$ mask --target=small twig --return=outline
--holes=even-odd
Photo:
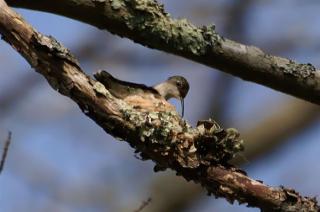
[[[147,200],[143,201],[138,209],[134,210],[134,212],[141,212],[144,208],[150,204],[152,200],[150,196]]]
[[[0,163],[0,173],[1,175],[4,165],[7,155],[10,143],[11,143],[12,132],[10,131],[9,131],[7,140],[5,142],[3,151]]]

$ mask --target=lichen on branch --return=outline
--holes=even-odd
[[[216,31],[214,25],[198,27],[185,19],[174,19],[164,10],[164,6],[160,4],[155,0],[69,0],[54,1],[46,0],[39,1],[29,0],[6,0],[10,5],[55,13],[88,23],[101,29],[105,29],[122,37],[126,37],[140,44],[184,57],[231,74],[246,80],[254,82],[320,105],[320,71],[310,64],[302,64],[292,60],[268,54],[256,47],[248,45],[241,44],[223,37]]]
[[[0,33],[6,41],[24,57],[36,71],[45,77],[48,82],[55,90],[68,97],[78,104],[82,111],[106,131],[114,136],[125,140],[139,152],[142,159],[152,159],[156,164],[155,170],[170,168],[186,179],[199,183],[210,193],[218,197],[223,197],[232,202],[236,200],[240,203],[246,203],[250,206],[260,208],[265,211],[318,211],[319,207],[315,199],[300,196],[297,192],[281,187],[276,188],[267,186],[261,182],[249,178],[243,171],[229,165],[228,161],[238,152],[242,150],[242,141],[239,137],[239,133],[234,129],[223,129],[211,120],[200,121],[194,129],[173,110],[168,111],[164,110],[160,111],[142,109],[134,107],[124,100],[115,98],[104,86],[85,74],[69,51],[54,39],[40,34],[27,23],[15,12],[10,9],[3,0],[0,0]],[[94,1],[100,3],[104,1]]]

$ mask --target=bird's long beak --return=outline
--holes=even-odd
[[[182,110],[182,118],[184,115],[184,98],[180,98],[181,102]]]

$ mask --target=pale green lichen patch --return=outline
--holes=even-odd
[[[176,113],[171,111],[167,112],[159,112],[155,111],[151,112],[140,111],[130,107],[122,107],[121,111],[125,121],[130,123],[130,125],[135,127],[132,130],[135,140],[134,144],[136,145],[140,142],[139,146],[152,147],[150,151],[152,151],[164,157],[171,157],[171,161],[176,161],[182,168],[191,168],[193,169],[199,167],[201,164],[207,166],[214,164],[227,164],[229,160],[233,158],[237,153],[243,149],[243,141],[239,138],[239,134],[237,130],[231,128],[225,130],[220,127],[216,122],[209,120],[199,122],[197,128],[193,128],[185,122],[182,121]],[[157,164],[160,166],[156,170],[163,170],[165,166]],[[141,152],[141,159],[149,159]],[[103,92],[99,88],[99,92]]]
[[[164,10],[164,9],[163,5],[158,3],[157,1],[151,0],[124,0],[126,1],[128,6],[131,6],[134,10],[141,11],[154,15],[159,17],[163,15],[167,15]]]
[[[214,48],[222,42],[223,38],[218,35],[215,31],[215,27],[213,26],[198,28],[185,19],[172,19],[164,10],[162,5],[155,1],[145,0],[133,0],[129,1],[124,1],[129,12],[127,16],[123,18],[128,28],[132,30],[139,31],[141,36],[145,38],[145,42],[149,46],[154,47],[163,48],[163,41],[168,44],[169,47],[177,51],[181,51],[188,52],[195,55],[203,55],[210,49]]]
[[[207,47],[213,48],[220,47],[222,42],[224,42],[224,38],[217,33],[215,29],[215,25],[213,24],[208,26],[203,26],[202,29],[202,33],[205,40],[207,44]]]
[[[311,64],[298,64],[291,60],[288,61],[290,62],[286,64],[286,67],[283,67],[283,73],[287,74],[285,75],[290,75],[296,78],[299,78],[303,80],[306,80],[310,78],[314,78],[316,70],[316,68]]]
[[[206,43],[202,34],[202,30],[196,27],[190,23],[185,19],[180,19],[176,20],[172,20],[171,27],[172,38],[174,41],[175,47],[179,50],[189,51],[196,55],[200,55],[205,53],[206,47]]]
[[[126,108],[120,112],[122,112],[126,120],[132,123],[136,128],[136,132],[138,132],[139,138],[143,143],[147,141],[152,143],[163,144],[169,144],[172,140],[171,131],[179,132],[183,130],[182,129],[179,124],[172,119],[177,116],[170,112],[143,112],[128,108]]]
[[[107,90],[103,84],[98,81],[96,81],[93,86],[93,88],[97,93],[106,97],[110,96],[111,95],[109,91]]]
[[[224,130],[215,122],[210,120],[200,121],[195,129],[186,124],[182,127],[175,113],[169,112],[142,112],[131,109],[127,109],[122,111],[126,120],[130,122],[135,127],[135,131],[138,135],[140,141],[158,145],[154,151],[161,153],[164,156],[171,154],[180,165],[185,168],[198,168],[201,164],[205,165],[220,164],[227,164],[229,160],[233,158],[238,152],[243,150],[243,140],[239,139],[239,134],[237,130],[232,128]]]
[[[119,10],[121,7],[125,5],[124,1],[122,0],[110,0],[111,6],[111,8],[115,10]]]

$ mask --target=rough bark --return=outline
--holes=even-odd
[[[258,207],[266,211],[317,211],[319,207],[315,199],[301,196],[293,190],[281,187],[270,187],[259,181],[251,179],[242,171],[228,165],[228,161],[241,149],[241,143],[238,132],[233,129],[222,130],[216,123],[209,121],[199,122],[198,127],[193,128],[187,123],[174,111],[148,111],[134,108],[122,100],[114,98],[102,84],[92,79],[84,73],[71,53],[53,38],[45,36],[37,32],[16,13],[9,8],[4,1],[0,0],[0,32],[5,40],[25,58],[37,72],[44,76],[52,87],[62,94],[69,97],[78,104],[84,113],[92,119],[106,131],[116,137],[126,140],[140,155],[142,159],[152,159],[156,164],[156,170],[170,168],[186,179],[199,183],[208,190],[208,194],[213,194],[218,197],[223,197],[232,202],[237,199],[240,203],[248,203],[249,206]]]
[[[187,58],[234,75],[246,80],[252,81],[317,104],[320,104],[320,71],[310,64],[300,64],[291,60],[267,54],[255,47],[241,44],[225,38],[217,33],[214,25],[210,26],[197,27],[184,19],[173,19],[164,11],[163,6],[159,4],[154,0],[133,0],[129,1],[121,0],[62,0],[56,1],[44,0],[40,1],[32,0],[6,0],[8,4],[13,6],[45,11],[69,17],[95,26],[101,29],[105,29],[122,37],[128,37],[134,41],[151,48],[158,49]]]

